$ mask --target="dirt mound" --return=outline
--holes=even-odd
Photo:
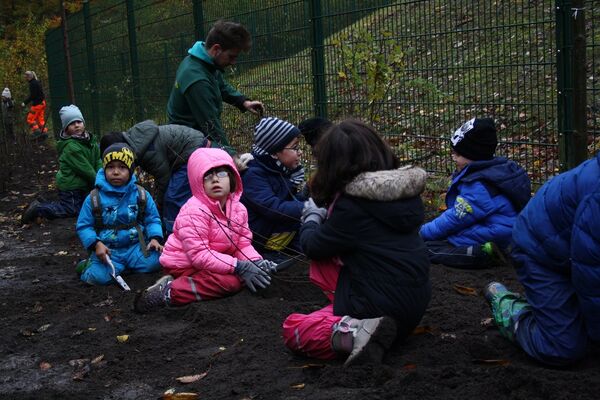
[[[167,310],[144,316],[133,313],[131,306],[134,294],[122,292],[116,287],[88,287],[77,279],[74,263],[85,255],[75,235],[73,219],[22,228],[17,222],[21,207],[52,183],[55,153],[43,144],[25,165],[20,166],[9,184],[9,191],[0,194],[0,326],[2,334],[0,368],[0,399],[159,399],[167,389],[198,393],[200,399],[322,399],[477,398],[485,396],[522,399],[597,398],[600,391],[600,351],[594,348],[587,359],[568,369],[547,369],[530,359],[519,349],[501,337],[495,328],[481,323],[491,315],[482,296],[470,295],[469,287],[478,291],[490,280],[502,280],[515,289],[519,288],[513,271],[507,268],[468,272],[432,266],[433,297],[427,313],[415,334],[389,352],[383,365],[342,368],[342,361],[322,362],[293,355],[284,347],[280,333],[282,321],[291,312],[311,312],[326,304],[323,295],[308,282],[307,266],[300,264],[276,277],[272,288],[258,297],[245,291],[231,298],[197,304],[182,310]],[[133,290],[144,288],[157,279],[156,275],[124,276]],[[202,374],[199,380],[188,384],[178,383],[176,377]]]

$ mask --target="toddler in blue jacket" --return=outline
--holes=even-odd
[[[116,143],[106,148],[102,157],[103,168],[98,171],[96,179],[96,188],[85,200],[77,221],[77,233],[85,248],[91,252],[89,262],[82,264],[81,280],[90,284],[107,285],[112,279],[107,257],[111,259],[116,275],[120,275],[123,271],[148,273],[160,270],[159,253],[162,249],[161,242],[163,238],[161,221],[156,205],[149,193],[139,185],[133,172],[134,164],[134,152],[126,143]]]
[[[527,203],[531,195],[531,185],[526,171],[515,162],[504,157],[493,157],[498,143],[494,121],[489,118],[472,118],[455,131],[451,138],[452,156],[456,166],[445,200],[447,208],[441,215],[421,227],[420,234],[426,243],[431,263],[470,269],[486,268],[497,261],[504,261],[503,251],[509,244],[513,225],[519,212]]]

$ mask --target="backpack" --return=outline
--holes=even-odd
[[[143,224],[145,216],[147,200],[146,191],[142,186],[136,183],[136,187],[138,191],[137,202],[138,208],[136,221],[126,224],[122,224],[109,226],[103,223],[102,212],[102,207],[98,188],[94,188],[90,193],[90,197],[92,208],[92,213],[94,217],[94,229],[98,232],[103,229],[125,230],[134,227],[138,234],[139,241],[143,254],[147,257],[146,245],[143,233],[141,227]]]

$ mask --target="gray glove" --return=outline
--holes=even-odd
[[[236,266],[234,272],[244,281],[246,285],[252,292],[256,292],[257,287],[263,289],[270,285],[271,278],[268,273],[264,271],[260,268],[255,265],[252,261],[237,260]]]
[[[255,260],[254,263],[261,269],[266,272],[270,275],[277,272],[277,266],[278,264],[269,260],[261,259],[263,260]]]
[[[321,224],[325,219],[327,215],[327,211],[325,208],[321,208],[317,206],[312,198],[310,198],[304,203],[304,207],[302,211],[301,221],[303,224],[309,222],[315,222]]]

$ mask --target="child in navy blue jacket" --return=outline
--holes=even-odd
[[[451,139],[452,157],[457,167],[446,195],[447,210],[435,219],[421,227],[420,234],[427,244],[430,261],[435,264],[471,269],[484,268],[498,261],[504,261],[503,251],[509,244],[513,225],[519,212],[527,203],[531,195],[531,184],[525,170],[513,161],[503,157],[494,157],[497,141],[496,130],[493,120],[488,118],[472,118],[455,131]]]
[[[256,127],[252,149],[253,160],[248,163],[248,168],[242,175],[244,189],[241,200],[248,210],[250,227],[253,233],[253,244],[263,257],[277,262],[282,260],[281,252],[287,252],[289,256],[299,251],[297,233],[300,227],[300,219],[305,198],[301,193],[301,188],[304,182],[304,169],[300,162],[301,150],[299,146],[300,129],[288,122],[277,118],[268,117],[262,119]]]

